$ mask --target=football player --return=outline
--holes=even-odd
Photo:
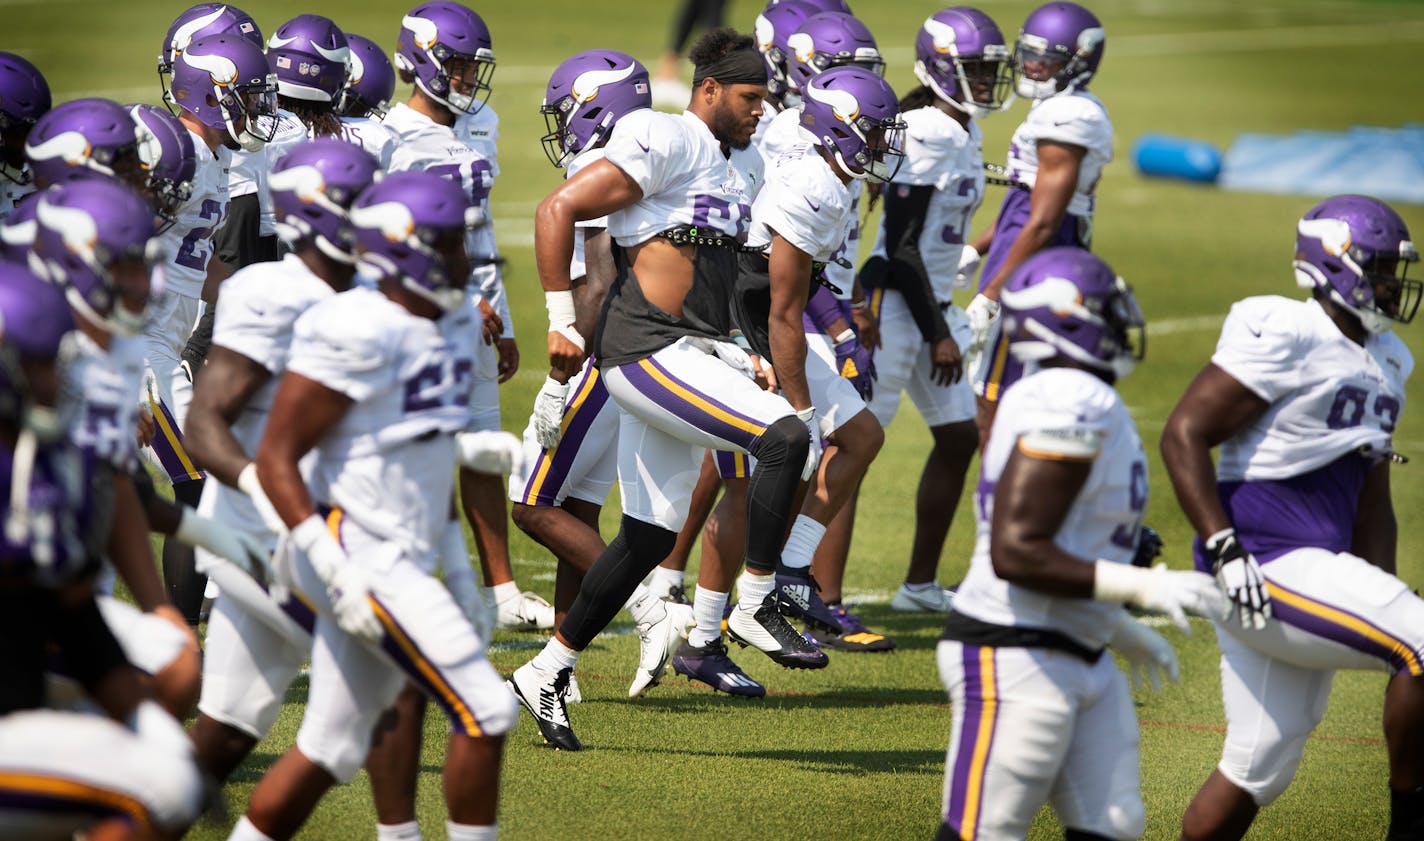
[[[67,443],[56,411],[60,377],[57,362],[61,341],[73,326],[68,305],[59,291],[17,265],[0,266],[0,357],[4,357],[0,427],[0,457],[4,462],[5,530],[0,545],[0,634],[5,640],[5,669],[0,684],[0,833],[7,837],[69,837],[79,832],[90,838],[143,839],[179,830],[198,814],[203,788],[179,723],[152,701],[143,677],[128,663],[95,602],[92,585],[107,528],[100,523],[115,512],[88,481],[88,458]],[[47,708],[49,665],[57,656],[84,689],[93,713]]]
[[[277,80],[278,94],[278,130],[265,150],[267,167],[269,172],[289,149],[310,139],[344,136],[344,128],[335,107],[348,81],[350,50],[346,36],[331,19],[316,14],[301,14],[282,24],[269,38],[267,44],[267,61]]]
[[[145,104],[125,105],[136,125],[140,165],[145,175],[143,189],[145,196],[156,211],[159,231],[175,223],[177,208],[191,197],[197,162],[197,155],[193,137],[177,118],[161,107]]]
[[[191,394],[192,364],[198,349],[184,350],[205,308],[216,301],[219,285],[233,269],[216,254],[215,232],[225,224],[229,199],[228,170],[235,150],[258,153],[276,131],[276,84],[260,47],[242,27],[251,25],[239,19],[231,31],[199,38],[183,44],[171,39],[171,98],[185,127],[192,133],[198,157],[191,197],[177,209],[175,223],[160,235],[168,260],[164,267],[166,288],[154,304],[146,331],[152,409],[160,431],[152,445],[174,485],[175,499],[195,507],[201,495],[203,476],[182,448],[181,427]],[[165,544],[164,571],[175,601],[191,622],[197,619],[206,582],[194,570],[192,555]]]
[[[511,677],[514,692],[536,720],[545,739],[562,750],[582,749],[567,718],[566,689],[579,653],[605,628],[641,580],[667,556],[686,515],[688,499],[706,446],[756,455],[742,596],[750,605],[766,603],[768,620],[786,624],[775,609],[775,565],[799,479],[815,470],[810,429],[814,412],[798,413],[782,398],[755,385],[748,355],[729,340],[729,295],[738,249],[746,237],[752,183],[730,159],[733,149],[748,149],[766,91],[765,67],[750,37],[719,29],[703,37],[693,50],[694,92],[688,111],[678,116],[640,110],[622,117],[599,160],[584,168],[543,200],[536,216],[536,256],[551,315],[549,336],[550,364],[572,377],[583,363],[583,352],[564,332],[573,321],[569,274],[576,221],[609,215],[608,231],[629,256],[628,277],[610,292],[595,351],[609,394],[623,413],[619,433],[619,473],[623,510],[620,531],[586,576],[578,597],[550,643]]]
[[[372,183],[378,168],[374,158],[350,145],[328,138],[295,146],[274,168],[270,183],[281,232],[293,251],[280,261],[252,264],[226,280],[217,306],[212,348],[196,386],[188,420],[191,454],[217,480],[205,487],[199,511],[255,538],[270,557],[282,529],[257,481],[253,454],[265,428],[277,382],[285,369],[296,319],[314,304],[350,287],[354,273],[355,250],[348,227],[348,210],[358,194]],[[277,587],[268,595],[243,571],[215,564],[211,553],[199,552],[198,564],[222,589],[208,620],[200,714],[192,732],[200,765],[217,780],[225,780],[274,723],[288,687],[308,657],[314,620],[310,607]],[[255,572],[262,580],[271,580],[266,563]]]
[[[993,331],[1000,289],[1019,264],[1042,248],[1059,245],[1090,247],[1096,188],[1104,167],[1113,157],[1112,125],[1101,101],[1086,89],[1101,63],[1105,40],[1104,27],[1090,11],[1072,2],[1050,2],[1028,14],[1014,47],[1013,64],[1018,95],[1033,101],[1029,114],[1013,135],[1007,157],[1007,178],[1015,183],[1008,191],[993,228],[974,238],[960,270],[972,278],[974,253],[984,254],[978,292],[966,309],[973,332],[968,356],[978,358],[974,365],[974,386],[980,407],[977,420],[983,436],[992,424],[992,408],[1002,390],[1018,376],[1021,367]]]
[[[905,165],[885,192],[885,207],[872,255],[859,274],[876,321],[875,392],[869,403],[882,425],[889,428],[907,391],[934,440],[916,490],[915,525],[907,574],[890,605],[896,610],[947,612],[950,594],[937,582],[938,563],[978,440],[973,392],[962,365],[969,338],[968,319],[951,297],[967,281],[954,267],[978,260],[977,251],[966,245],[971,219],[983,198],[985,184],[980,119],[1003,108],[1012,82],[1006,43],[997,25],[983,11],[965,6],[940,10],[925,21],[917,35],[915,73],[921,84],[901,101],[909,126]]]
[[[1424,603],[1395,573],[1397,528],[1390,490],[1390,467],[1405,460],[1390,449],[1413,364],[1412,354],[1391,328],[1414,317],[1424,285],[1405,274],[1420,259],[1403,220],[1391,207],[1373,198],[1347,195],[1330,198],[1310,209],[1298,223],[1294,267],[1297,283],[1312,293],[1305,302],[1273,296],[1249,297],[1231,306],[1212,360],[1196,377],[1167,421],[1160,448],[1179,501],[1199,537],[1194,546],[1199,569],[1214,572],[1239,615],[1216,623],[1227,731],[1220,763],[1200,789],[1183,817],[1183,839],[1241,839],[1259,811],[1287,789],[1299,765],[1308,738],[1324,714],[1336,669],[1380,670],[1390,675],[1384,697],[1384,733],[1389,759],[1390,823],[1386,837],[1392,841],[1424,839]],[[1220,446],[1215,468],[1210,450]]]
[[[23,196],[33,191],[33,179],[25,152],[27,138],[37,120],[51,109],[51,98],[48,85],[43,75],[32,63],[17,54],[0,51],[0,161],[0,224],[6,219]]]
[[[1148,490],[1146,459],[1134,422],[1113,384],[1141,357],[1144,322],[1130,289],[1102,260],[1081,248],[1045,249],[1022,264],[1003,288],[1003,336],[1027,373],[1006,392],[986,449],[976,494],[977,538],[968,573],[958,591],[937,650],[938,667],[953,708],[939,841],[1023,839],[1044,803],[1051,804],[1070,839],[1137,839],[1146,825],[1140,787],[1137,720],[1127,681],[1105,649],[1111,647],[1161,688],[1159,672],[1178,680],[1177,656],[1161,636],[1128,614],[1123,603],[1165,614],[1185,632],[1188,612],[1219,615],[1225,604],[1213,578],[1200,572],[1133,567]]]
[[[318,303],[299,318],[256,459],[256,476],[291,535],[290,584],[317,608],[310,697],[296,744],[272,767],[254,792],[247,813],[233,830],[232,839],[288,838],[295,833],[331,785],[351,780],[366,757],[373,725],[408,680],[417,682],[450,716],[446,787],[450,838],[493,839],[497,830],[498,778],[504,738],[518,709],[484,654],[484,642],[450,592],[436,577],[437,552],[449,521],[458,448],[455,433],[467,427],[475,348],[482,335],[464,288],[469,272],[464,246],[469,196],[451,181],[423,171],[390,175],[360,194],[349,215],[361,253],[360,269],[377,287],[361,286]],[[298,464],[311,452],[308,480]]]
[[[368,151],[378,160],[383,170],[389,169],[391,158],[399,139],[380,123],[388,109],[395,89],[396,77],[393,65],[379,45],[364,36],[346,32],[349,51],[349,76],[336,105],[336,110],[341,120],[344,138]]]
[[[586,573],[606,548],[599,532],[599,513],[616,477],[619,411],[610,401],[595,357],[588,356],[575,376],[552,366],[538,395],[524,437],[526,468],[510,477],[513,522],[556,555],[557,563],[554,604],[557,621],[562,621]],[[550,132],[544,138],[545,152],[554,165],[564,168],[568,179],[603,157],[603,150],[620,118],[651,107],[648,70],[638,61],[619,51],[593,50],[580,53],[560,63],[551,76],[541,110]],[[606,217],[576,222],[574,255],[570,266],[571,292],[546,295],[552,324],[562,325],[552,332],[582,349],[593,346],[598,318],[616,272]],[[640,639],[640,663],[628,695],[634,698],[659,679],[672,652],[691,623],[690,607],[664,604],[639,583],[624,605],[634,617]]]
[[[410,99],[389,109],[382,123],[400,138],[392,160],[391,171],[424,170],[449,178],[465,191],[473,206],[467,248],[472,262],[475,298],[483,318],[485,342],[480,345],[472,407],[477,430],[499,430],[498,385],[513,375],[518,365],[518,351],[499,269],[500,264],[489,207],[489,193],[497,172],[493,141],[497,117],[486,104],[495,63],[489,30],[477,12],[449,0],[432,0],[413,9],[403,20],[397,44],[396,65],[401,81],[414,84]],[[465,470],[460,476],[461,500],[471,524],[486,586],[492,589],[501,627],[533,629],[553,627],[553,607],[535,593],[519,591],[509,564],[504,484],[495,476]]]

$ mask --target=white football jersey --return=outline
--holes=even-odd
[[[493,176],[499,176],[497,156],[498,126],[499,119],[496,111],[487,103],[475,114],[462,114],[457,117],[454,127],[455,134],[466,146],[474,150],[491,165]]]
[[[230,430],[247,454],[254,455],[265,428],[280,378],[284,374],[297,318],[314,304],[336,294],[329,284],[314,275],[295,254],[287,254],[281,261],[256,263],[241,269],[224,282],[215,315],[212,344],[236,352],[265,368],[272,377],[252,394]],[[247,494],[212,480],[205,485],[199,512],[253,535],[272,536]]]
[[[229,198],[235,198],[259,192],[259,184],[265,181],[266,175],[270,168],[266,163],[266,145],[254,152],[243,150],[230,150],[232,157],[228,175]]]
[[[801,110],[798,106],[768,115],[764,114],[757,128],[761,133],[759,139],[754,140],[768,170],[774,168],[776,161],[789,153],[804,147],[809,147],[815,142],[814,137],[800,127]]]
[[[904,162],[895,177],[884,189],[893,192],[897,187],[930,186],[935,188],[928,205],[919,247],[938,302],[950,302],[961,254],[969,235],[972,217],[983,200],[985,184],[982,151],[982,133],[977,123],[971,119],[967,129],[952,117],[933,105],[908,111],[903,116],[907,125]],[[871,254],[886,258],[885,225],[883,216]]]
[[[451,127],[440,125],[402,103],[392,106],[382,124],[397,135],[398,143],[391,157],[390,172],[427,171],[459,183],[473,203],[484,211],[487,222],[469,231],[466,240],[467,252],[472,262],[499,256],[490,209],[489,195],[496,175],[495,163],[480,151],[466,144]],[[499,313],[505,326],[504,337],[513,337],[513,325],[499,271],[495,265],[474,267],[471,277],[481,296]]]
[[[229,201],[228,182],[232,153],[221,145],[212,153],[199,135],[193,134],[197,162],[190,198],[175,210],[175,223],[159,236],[165,256],[164,281],[166,289],[191,298],[199,298],[207,275],[208,264],[214,253],[214,235],[226,216]]]
[[[825,160],[810,146],[786,154],[777,160],[764,187],[752,204],[750,230],[747,243],[750,248],[770,246],[773,231],[816,261],[828,261],[843,244],[854,219],[854,206],[849,186],[842,182]]]
[[[721,146],[704,121],[690,112],[674,115],[645,109],[627,114],[617,123],[604,150],[606,158],[637,183],[644,195],[637,203],[609,215],[608,230],[617,243],[625,247],[636,246],[661,232],[680,225],[694,225],[745,241],[748,228],[752,186],[743,172],[749,165],[745,157],[737,156],[742,169],[722,152]]]
[[[1413,368],[1413,358],[1405,343],[1392,332],[1369,336],[1362,347],[1345,336],[1315,300],[1300,301],[1277,296],[1248,297],[1232,306],[1211,362],[1271,405],[1258,420],[1221,445],[1217,473],[1220,481],[1280,480],[1309,473],[1362,446],[1387,447],[1405,403],[1405,383]]]
[[[1146,459],[1138,432],[1125,404],[1111,386],[1086,371],[1066,368],[1045,368],[1016,382],[1005,392],[995,417],[976,492],[977,538],[969,570],[954,599],[954,611],[996,625],[1058,630],[1091,648],[1103,647],[1116,626],[1121,605],[1089,599],[1054,596],[1004,581],[994,572],[989,552],[994,491],[1013,450],[1041,458],[1092,461],[1090,472],[1054,538],[1058,546],[1090,563],[1099,560],[1132,563],[1148,494]]]
[[[585,229],[603,229],[607,227],[607,216],[575,222],[574,253],[570,267],[570,277],[576,279],[586,275],[585,243]],[[577,172],[603,158],[603,147],[584,149],[565,165],[566,179],[574,177]]]
[[[765,134],[771,123],[780,111],[773,103],[764,100],[762,113],[752,136],[751,145],[760,149]]]
[[[379,122],[368,117],[342,117],[342,139],[363,149],[374,157],[383,171],[389,170],[394,152],[398,144],[398,138],[394,133]]]
[[[1041,140],[1081,146],[1087,150],[1080,166],[1077,186],[1067,208],[1068,215],[1089,217],[1093,215],[1095,204],[1095,190],[1104,167],[1112,160],[1114,150],[1112,125],[1104,106],[1097,97],[1087,91],[1075,91],[1032,102],[1027,118],[1014,132],[1007,157],[1008,177],[1032,187],[1035,181],[1038,162],[1037,145]]]
[[[0,176],[0,224],[13,212],[15,206],[22,198],[35,190],[33,182],[25,184],[16,184]]]
[[[138,415],[145,369],[145,340],[141,337],[112,336],[107,351],[77,329],[64,336],[61,354],[61,391],[60,412],[72,444],[126,474],[138,465]]]
[[[337,506],[363,529],[397,545],[418,563],[429,564],[449,515],[456,459],[453,434],[465,428],[470,418],[469,402],[481,331],[473,310],[466,306],[435,321],[415,316],[374,289],[359,287],[316,304],[298,319],[287,368],[355,401],[335,427],[318,444],[310,482],[313,499]]]

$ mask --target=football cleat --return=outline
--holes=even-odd
[[[684,639],[695,622],[691,606],[666,602],[664,615],[660,620],[647,624],[639,623],[640,655],[637,671],[628,691],[629,698],[639,697],[648,688],[657,684],[663,673],[680,640]]]
[[[565,704],[576,704],[581,703],[582,699],[581,692],[576,675],[570,673],[568,685],[565,694]]]
[[[674,585],[669,588],[667,595],[663,599],[666,601],[682,605],[691,605],[692,601],[688,599],[685,587],[681,585]]]
[[[571,728],[566,706],[567,694],[572,675],[571,668],[560,669],[557,673],[538,668],[530,661],[515,671],[507,683],[518,700],[533,716],[545,741],[556,749],[579,752],[584,747]]]
[[[522,630],[542,630],[554,628],[554,607],[539,595],[526,591],[498,603],[497,608],[497,627],[501,629]]]
[[[924,613],[947,613],[950,609],[954,592],[940,586],[936,581],[930,586],[914,589],[907,584],[902,584],[891,601],[892,609],[903,612]]]
[[[835,605],[830,608],[842,625],[843,631],[838,635],[830,634],[820,629],[808,627],[807,634],[817,646],[848,652],[877,652],[894,650],[896,646],[894,641],[884,635],[873,632],[861,623],[858,615],[850,613],[844,605]]]
[[[741,697],[764,697],[766,693],[765,687],[747,675],[728,657],[727,648],[723,640],[719,638],[701,647],[696,647],[684,640],[672,659],[674,672],[708,685],[713,689]]]
[[[784,616],[805,621],[808,626],[816,627],[833,634],[840,634],[842,629],[836,615],[825,603],[818,594],[818,586],[808,569],[776,573],[773,595],[776,599],[776,609]]]
[[[729,637],[743,647],[752,646],[766,654],[774,661],[787,668],[806,669],[824,668],[829,662],[827,655],[797,632],[778,611],[776,593],[768,594],[760,606],[752,609],[740,603],[727,620]]]

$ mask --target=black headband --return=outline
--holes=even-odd
[[[745,84],[762,85],[767,83],[767,68],[760,54],[753,48],[733,50],[710,64],[697,66],[694,70],[693,87],[699,86],[705,78],[711,78],[723,85]]]

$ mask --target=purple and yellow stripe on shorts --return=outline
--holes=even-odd
[[[369,599],[376,616],[386,631],[381,647],[417,685],[445,711],[454,732],[471,737],[482,736],[482,729],[472,708],[449,683],[441,672],[376,596],[370,595]]]
[[[721,450],[713,450],[713,457],[720,478],[725,479],[746,478],[749,474],[749,456],[735,451]]]
[[[766,430],[766,425],[754,418],[744,415],[676,377],[651,357],[620,366],[619,370],[633,387],[675,416],[702,431],[749,450]]]
[[[983,352],[990,354],[990,364],[987,370],[986,378],[982,385],[981,397],[990,402],[998,402],[1004,389],[1020,376],[1016,371],[1009,380],[1010,371],[1009,342],[1003,329],[994,330],[994,336]]]
[[[995,647],[963,645],[961,655],[965,680],[964,709],[957,751],[952,758],[952,779],[944,821],[966,841],[973,841],[977,836],[984,796],[983,785],[994,740],[998,707]]]
[[[525,505],[552,506],[557,504],[559,491],[567,480],[574,461],[594,421],[607,403],[609,395],[597,367],[589,366],[574,391],[574,397],[565,411],[561,425],[562,433],[559,443],[553,449],[543,449],[530,472],[519,501]]]
[[[193,462],[184,448],[182,433],[170,410],[161,400],[150,394],[148,404],[158,430],[151,442],[151,447],[173,483],[202,480],[206,476]]]
[[[1407,641],[1394,636],[1362,616],[1333,605],[1318,601],[1268,580],[1267,588],[1272,600],[1272,612],[1276,619],[1289,625],[1340,644],[1388,663],[1396,673],[1402,672],[1414,676],[1424,675],[1424,656]]]
[[[89,815],[96,820],[114,817],[124,817],[142,832],[151,832],[150,816],[143,803],[129,795],[81,781],[49,774],[8,771],[0,771],[0,811],[11,811],[53,815]]]

